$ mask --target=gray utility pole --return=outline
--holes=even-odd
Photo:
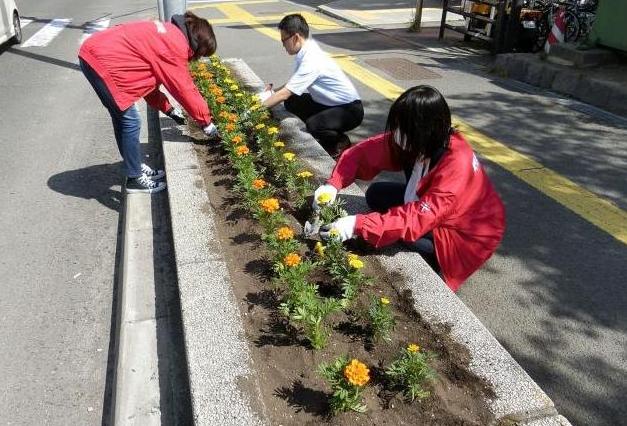
[[[157,0],[158,6],[159,16],[162,21],[169,21],[173,15],[178,14],[184,14],[186,10],[186,0]]]
[[[423,10],[423,0],[417,0],[416,5],[415,13],[414,16],[414,20],[411,26],[411,30],[416,32],[420,32],[421,30],[422,8]]]

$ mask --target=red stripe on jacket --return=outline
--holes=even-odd
[[[143,97],[149,105],[166,113],[171,107],[165,95],[159,91],[159,85],[163,85],[168,91],[183,107],[195,121],[204,126],[211,122],[210,110],[195,85],[189,72],[188,64],[193,53],[184,34],[172,23],[159,23],[161,32],[155,21],[139,21],[122,24],[94,34],[83,43],[79,52],[79,57],[86,61],[104,81],[120,110],[124,111],[134,104],[137,100]]]
[[[451,137],[449,148],[436,165],[420,181],[417,188],[418,200],[395,207],[382,214],[375,212],[357,215],[355,233],[376,247],[381,247],[400,241],[413,242],[432,230],[436,254],[445,283],[454,291],[493,254],[502,239],[505,229],[505,211],[501,200],[469,145],[458,132]],[[402,171],[402,165],[395,161],[390,149],[388,134],[380,134],[363,141],[343,153],[327,182],[339,189],[349,186],[356,179],[371,180],[382,171]]]

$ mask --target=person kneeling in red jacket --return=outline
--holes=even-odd
[[[348,186],[357,179],[372,180],[382,171],[404,171],[408,183],[377,182],[370,185],[366,192],[366,201],[373,212],[344,217],[320,229],[322,239],[338,238],[344,241],[357,235],[378,248],[400,241],[419,253],[435,271],[441,275],[448,286],[454,291],[493,254],[502,239],[505,228],[505,213],[503,203],[471,148],[460,133],[451,129],[451,114],[444,97],[434,88],[427,86],[417,86],[407,90],[392,104],[388,117],[385,132],[367,139],[347,150],[342,154],[326,184],[315,190],[313,209],[319,208],[317,201],[320,194],[327,193],[333,201],[339,190]]]
[[[218,136],[217,128],[212,122],[210,110],[195,85],[188,69],[189,61],[214,54],[217,45],[213,29],[209,23],[190,12],[183,15],[173,15],[171,22],[151,21],[141,21],[125,23],[92,35],[82,45],[79,52],[79,64],[85,76],[112,117],[115,137],[127,173],[126,191],[154,193],[165,189],[165,182],[157,182],[166,174],[161,170],[154,170],[141,162],[141,153],[139,141],[141,121],[135,102],[143,97],[150,106],[167,114],[179,124],[184,124],[184,119],[181,112],[171,106],[167,98],[158,88],[162,84],[196,122],[201,125],[206,135],[213,139]]]

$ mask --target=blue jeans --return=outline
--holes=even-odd
[[[377,182],[370,185],[366,192],[366,200],[368,205],[372,210],[383,213],[393,207],[404,204],[404,197],[406,184],[391,182]],[[440,267],[436,256],[432,232],[428,232],[416,241],[409,243],[405,243],[408,248],[419,253],[436,273],[440,273]]]
[[[86,62],[79,58],[79,63],[83,73],[94,89],[103,104],[107,109],[112,119],[115,137],[119,151],[123,159],[127,176],[131,178],[138,177],[142,174],[141,167],[141,152],[139,139],[141,124],[141,119],[137,107],[134,105],[123,111],[119,109],[108,88],[100,76]]]

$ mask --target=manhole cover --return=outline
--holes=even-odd
[[[364,60],[367,64],[379,69],[390,75],[393,78],[397,80],[417,80],[442,78],[442,76],[428,69],[406,59],[400,58],[378,58]]]

